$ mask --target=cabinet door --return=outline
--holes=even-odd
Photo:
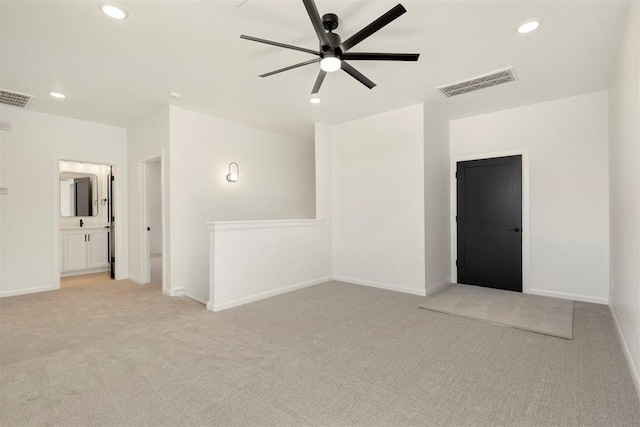
[[[91,269],[103,267],[107,267],[108,265],[107,231],[99,230],[97,231],[92,231],[88,234],[87,265],[86,269]]]
[[[64,254],[63,265],[63,271],[68,271],[81,270],[86,268],[86,258],[85,231],[65,231],[63,239]]]

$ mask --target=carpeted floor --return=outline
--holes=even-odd
[[[188,300],[163,296],[156,285],[140,286],[124,280],[0,300],[0,426],[35,425],[343,425],[514,426],[553,425],[640,426],[640,406],[607,306],[579,303],[575,305],[574,340],[566,340],[417,308],[425,298],[335,282],[318,285],[215,314]]]
[[[459,284],[452,284],[436,294],[429,296],[420,307],[429,310],[486,321],[525,330],[568,339],[573,338],[573,320],[574,302],[570,300],[541,296],[471,285]]]

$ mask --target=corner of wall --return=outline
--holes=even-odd
[[[628,343],[626,339],[617,314],[614,306],[610,305],[610,310],[613,318],[617,333],[621,343],[622,347],[623,353],[627,362],[634,386],[639,399],[640,401],[640,372],[634,361],[633,355],[631,351]]]
[[[316,219],[322,219],[324,223],[325,240],[327,256],[327,262],[329,266],[326,276],[333,276],[334,272],[334,257],[333,198],[333,128],[325,123],[315,123],[315,159]]]
[[[449,194],[450,190],[449,173],[450,154],[449,139],[449,120],[445,106],[440,102],[424,104],[424,184],[425,240],[425,285],[427,294],[435,292],[450,282],[450,223],[449,219],[450,211]]]

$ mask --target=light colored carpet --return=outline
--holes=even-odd
[[[454,284],[442,291],[429,297],[420,307],[425,309],[489,322],[533,332],[569,339],[573,339],[573,320],[574,302],[569,300],[526,294],[471,285]]]
[[[186,299],[165,297],[158,286],[115,281],[107,283],[69,288],[51,292],[0,299],[0,426],[88,426],[233,425],[252,426],[313,425],[336,426],[356,425],[485,426],[640,426],[640,407],[608,307],[576,302],[573,340],[565,340],[416,308],[425,298],[337,282],[322,284],[217,313],[207,312],[201,305]]]

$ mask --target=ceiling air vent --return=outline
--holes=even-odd
[[[9,105],[22,108],[26,108],[29,104],[33,97],[33,95],[24,94],[16,92],[0,89],[0,104]]]
[[[436,87],[436,90],[438,90],[446,96],[449,97],[455,96],[506,83],[517,80],[513,70],[513,66],[509,67],[469,79],[451,84]]]

